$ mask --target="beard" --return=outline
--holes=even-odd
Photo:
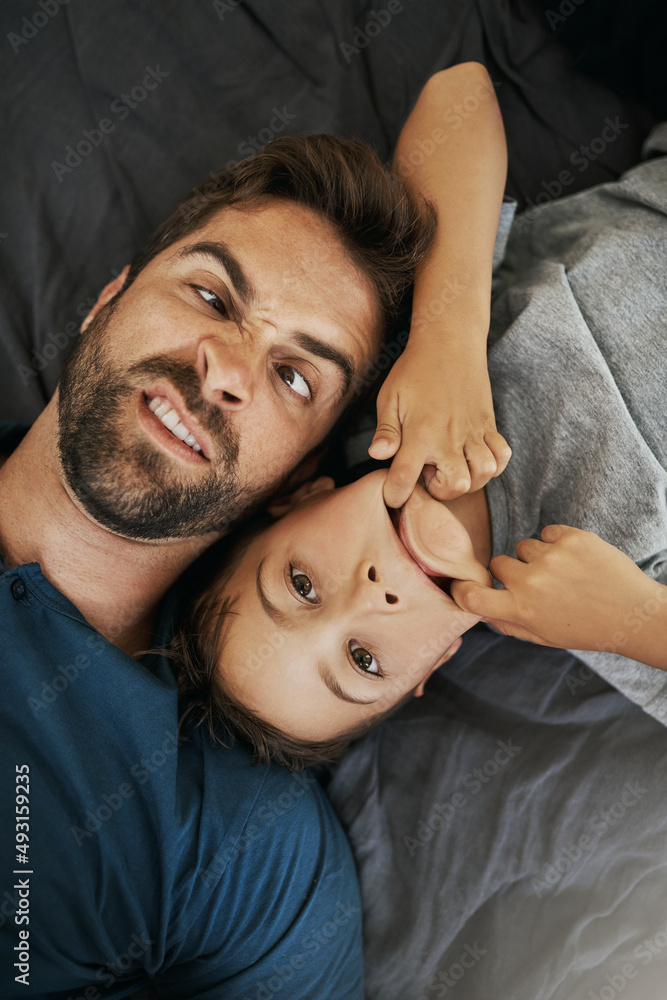
[[[222,411],[202,398],[198,373],[190,364],[164,356],[153,356],[123,368],[111,357],[107,329],[118,302],[116,298],[94,318],[67,360],[59,386],[58,415],[58,448],[65,481],[88,515],[108,530],[132,539],[153,540],[190,537],[224,531],[258,506],[276,484],[242,484],[238,474],[239,440]],[[139,386],[154,378],[168,380],[181,394],[191,414],[196,415],[213,443],[214,455],[209,456],[209,465],[196,470],[196,481],[182,481],[187,472],[136,429],[135,408]]]

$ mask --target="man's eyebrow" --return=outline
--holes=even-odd
[[[337,366],[342,376],[343,382],[340,398],[346,395],[355,374],[355,365],[351,356],[314,336],[304,332],[297,332],[294,338],[297,345],[310,354],[331,362]]]
[[[265,560],[265,556],[258,565],[256,576],[256,583],[257,593],[263,608],[265,612],[278,627],[289,630],[294,630],[294,624],[289,617],[285,614],[270,601],[266,593],[263,582],[262,572]]]
[[[256,289],[244,271],[238,259],[224,242],[218,241],[203,241],[185,247],[177,254],[181,258],[187,258],[193,256],[201,256],[209,258],[223,267],[229,276],[232,286],[245,305],[257,299]]]
[[[342,700],[355,704],[368,705],[375,703],[376,699],[367,700],[355,698],[344,691],[332,673],[327,663],[321,660],[318,664],[318,671],[323,681],[332,693]]]
[[[246,305],[257,300],[258,296],[254,286],[246,274],[237,258],[223,241],[202,241],[182,248],[177,255],[181,258],[187,258],[193,256],[202,256],[211,259],[223,267],[227,273],[234,289]],[[295,343],[308,353],[335,364],[341,373],[343,382],[340,396],[344,397],[347,393],[356,372],[354,361],[349,354],[306,332],[297,332],[294,337]]]

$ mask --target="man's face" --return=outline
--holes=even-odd
[[[400,537],[405,533],[384,505],[382,493],[387,471],[379,469],[345,488],[311,498],[252,540],[223,591],[235,601],[225,627],[218,668],[222,682],[235,698],[292,737],[316,740],[333,738],[392,708],[413,690],[420,694],[425,680],[458,646],[458,639],[479,619],[460,610],[449,596],[426,574]],[[426,494],[427,503],[408,500],[403,515],[414,506],[414,518],[428,535],[432,518],[441,525],[443,557],[450,546],[462,552],[459,536],[467,532],[454,516]],[[476,570],[472,560],[456,571],[467,577]]]
[[[157,255],[118,300],[93,320],[68,361],[59,388],[60,453],[66,482],[86,511],[103,526],[129,537],[149,539],[185,537],[222,531],[266,497],[331,428],[349,400],[355,377],[377,350],[380,326],[379,306],[367,278],[355,268],[327,223],[305,208],[273,200],[251,209],[224,208],[199,231]]]

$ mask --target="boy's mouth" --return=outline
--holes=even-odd
[[[405,526],[404,507],[399,508],[387,508],[390,520],[402,545],[412,560],[430,581],[436,585],[441,592],[451,597],[450,590],[452,578],[443,576],[425,564],[423,560],[417,556],[410,545]]]

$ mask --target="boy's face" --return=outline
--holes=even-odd
[[[418,565],[399,536],[398,512],[389,513],[381,497],[387,470],[379,470],[340,490],[322,492],[304,502],[252,540],[224,592],[237,599],[227,625],[219,666],[226,688],[247,706],[291,736],[307,739],[329,739],[389,709],[412,691],[421,694],[425,680],[459,646],[461,635],[479,620],[460,610],[447,594]],[[430,562],[419,560],[435,577],[446,563],[446,547],[473,554],[466,531],[448,510],[418,487],[402,511],[400,534],[405,538],[428,537],[431,548]],[[481,569],[460,564],[451,575],[470,577]],[[432,557],[434,536],[442,539],[442,560]]]

